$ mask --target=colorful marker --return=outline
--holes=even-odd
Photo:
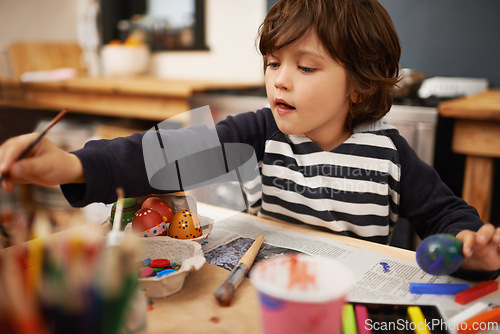
[[[358,334],[370,334],[372,333],[370,329],[365,325],[367,325],[367,321],[369,318],[367,307],[363,305],[359,304],[356,304],[354,308]]]
[[[354,312],[354,308],[352,304],[346,304],[343,306],[342,315],[343,334],[355,334],[359,333],[357,331],[356,320]]]
[[[500,307],[496,307],[490,311],[482,313],[463,322],[457,332],[461,334],[470,333],[475,333],[480,330],[487,329],[488,324],[494,324],[500,321]]]
[[[411,321],[413,322],[415,327],[414,332],[417,334],[431,334],[431,333],[427,328],[425,318],[419,306],[409,306],[407,310],[409,316]]]
[[[461,323],[477,315],[487,311],[490,308],[488,304],[481,302],[477,302],[471,306],[455,315],[447,321],[450,326],[456,328]]]
[[[409,292],[413,294],[424,294],[447,295],[454,295],[460,292],[470,288],[469,284],[440,283],[410,283]]]
[[[464,305],[470,302],[480,298],[494,291],[498,290],[498,282],[491,280],[482,283],[469,289],[463,291],[458,293],[455,297],[455,302]]]

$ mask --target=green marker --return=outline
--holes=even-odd
[[[346,304],[343,306],[342,313],[343,334],[357,334],[357,331],[356,320],[354,312],[354,308],[352,304]]]

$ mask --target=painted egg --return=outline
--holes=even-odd
[[[139,235],[146,237],[165,236],[167,231],[167,224],[163,220],[162,216],[157,212],[152,209],[148,208],[142,208],[138,210],[134,216],[132,223],[132,230]]]
[[[162,216],[164,221],[168,224],[170,222],[175,213],[174,212],[168,203],[162,199],[158,197],[149,197],[143,202],[142,207],[143,208],[150,208],[156,211]]]
[[[194,213],[189,210],[185,209],[177,212],[174,216],[171,223],[169,228],[168,235],[173,238],[184,239],[191,239],[200,237],[202,234],[202,229],[200,220],[198,216]]]
[[[135,214],[140,208],[140,206],[134,198],[124,198],[123,201],[123,207],[121,223],[121,229],[123,230],[127,224],[131,223]],[[110,217],[110,221],[113,223],[116,210],[116,202],[115,202],[112,207]]]
[[[463,243],[452,235],[446,234],[435,234],[424,239],[419,245],[416,250],[416,260],[421,269],[432,275],[447,275],[452,273],[457,270],[464,260],[462,253]]]

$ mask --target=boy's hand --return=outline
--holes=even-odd
[[[83,169],[79,159],[74,155],[66,152],[55,145],[46,138],[42,138],[30,151],[23,159],[16,161],[19,156],[27,146],[28,147],[38,136],[37,132],[12,138],[8,140],[0,146],[0,173],[4,175],[1,185],[6,191],[12,191],[14,187],[14,183],[30,183],[45,186],[52,186],[67,183],[79,183],[84,182]]]
[[[458,233],[456,237],[463,242],[463,253],[466,259],[465,260],[461,267],[465,269],[494,271],[500,269],[500,228],[496,228],[490,224],[485,224],[476,232],[465,230]]]

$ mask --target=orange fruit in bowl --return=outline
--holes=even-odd
[[[138,36],[137,36],[134,34],[133,34],[126,38],[126,39],[124,43],[125,46],[131,46],[135,47],[139,46],[143,46],[144,44],[143,40]]]

